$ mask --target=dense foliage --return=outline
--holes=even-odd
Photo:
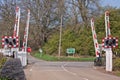
[[[4,57],[3,56],[0,52],[0,70],[5,63],[7,59]]]
[[[117,58],[113,60],[113,69],[114,71],[119,70],[120,70],[120,58]]]
[[[66,55],[66,49],[69,48],[75,48],[76,50],[76,54],[81,55],[94,55],[93,41],[92,40],[91,28],[87,29],[83,29],[75,30],[71,27],[73,26],[67,26],[67,27],[63,29],[62,36],[62,47],[61,51],[62,50],[61,54],[64,55]],[[57,33],[52,35],[52,36],[48,41],[43,48],[47,54],[54,54],[58,53],[59,36],[59,32],[55,32]]]
[[[91,56],[95,55],[94,50],[94,48],[91,29],[90,25],[88,28],[82,27],[80,24],[79,26],[73,25],[75,26],[71,25],[68,25],[63,27],[62,38],[62,47],[61,51],[62,50],[61,54],[64,55],[66,55],[66,49],[69,48],[75,48],[76,50],[76,54],[81,55],[93,55]],[[119,40],[120,40],[120,36],[119,38],[120,32],[120,9],[115,9],[110,11],[110,17],[111,33],[113,37],[118,37]],[[59,31],[55,31],[57,32],[53,34],[48,41],[44,46],[43,48],[45,52],[45,53],[50,54],[52,54],[57,55],[58,51],[59,37]],[[98,39],[99,44],[101,44],[102,40],[105,36],[105,31],[104,18],[104,14],[101,15],[101,16],[95,19],[95,26]],[[114,49],[115,52],[120,53],[120,46],[117,49]],[[120,41],[119,42],[119,46],[120,44],[120,42]]]

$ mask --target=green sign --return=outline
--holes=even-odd
[[[68,48],[67,51],[68,54],[74,54],[75,52],[75,48]]]

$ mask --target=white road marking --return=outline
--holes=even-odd
[[[93,68],[93,69],[97,69],[94,65]]]
[[[32,71],[32,69],[28,70],[31,71]]]
[[[78,74],[68,71],[63,65],[61,66],[63,70],[73,75],[77,75]]]
[[[61,68],[65,71],[73,75],[78,75],[76,73],[69,71],[63,66],[66,66],[67,64],[67,63],[61,66]]]
[[[84,78],[82,79],[86,80],[88,80],[90,79]]]
[[[65,66],[69,63],[65,63],[67,64],[61,65],[61,67],[62,69],[67,72],[75,76],[77,75],[77,74],[66,69]],[[84,78],[82,79],[87,80],[88,80],[90,79]]]
[[[42,72],[47,71],[52,72],[56,72],[65,71],[63,70],[43,70],[39,72]]]

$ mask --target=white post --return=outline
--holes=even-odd
[[[22,51],[19,51],[18,54],[18,58],[20,58],[22,65],[22,66],[26,66],[27,64],[27,46],[28,38],[29,26],[30,12],[30,10],[28,10],[27,20],[25,29],[24,34],[23,47]]]
[[[106,53],[106,71],[110,71],[111,73],[112,69],[112,48],[107,48],[105,49]],[[110,29],[109,16],[109,12],[107,10],[105,13],[105,25],[106,33],[106,37],[107,39],[110,35],[111,37]]]
[[[107,48],[109,49],[106,49],[106,71],[110,71],[111,73],[112,69],[112,52],[111,48]]]

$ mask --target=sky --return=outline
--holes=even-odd
[[[101,0],[101,5],[104,6],[108,5],[111,6],[118,8],[120,8],[120,0]]]

